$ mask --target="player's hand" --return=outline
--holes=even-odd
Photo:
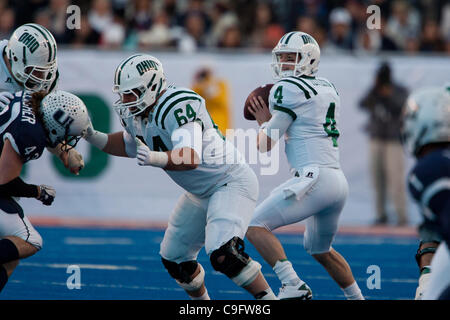
[[[43,203],[43,204],[48,206],[52,204],[56,195],[56,193],[55,189],[50,186],[44,185],[40,185],[39,188],[39,194],[37,198],[37,199]]]
[[[271,118],[271,114],[268,107],[261,96],[256,97],[258,98],[254,97],[250,100],[250,105],[248,109],[250,113],[254,116],[259,125],[270,120]]]
[[[136,138],[137,148],[137,159],[138,165],[142,166],[151,165],[151,161],[150,154],[151,156],[151,151],[146,145],[139,141],[137,140],[140,140]]]
[[[75,149],[73,148],[67,151],[63,151],[60,155],[60,158],[66,168],[69,169],[72,174],[79,175],[79,173],[84,167],[84,161],[82,155]]]
[[[0,92],[0,112],[6,107],[7,107],[12,99],[14,99],[14,95],[12,93],[8,92]]]

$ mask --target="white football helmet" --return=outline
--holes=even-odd
[[[272,63],[271,65],[274,77],[277,79],[292,76],[299,76],[304,75],[309,76],[313,76],[317,73],[320,60],[320,48],[315,39],[307,33],[295,31],[286,34],[280,39],[278,43],[272,51]],[[280,62],[280,53],[295,53],[296,57],[295,62]],[[283,70],[283,65],[292,65],[294,66],[293,70]]]
[[[34,23],[30,23],[21,26],[16,29],[9,40],[5,50],[6,54],[11,66],[12,75],[28,90],[34,92],[44,90],[48,91],[56,77],[57,69],[57,58],[56,60],[57,47],[56,42],[53,36],[45,27]]]
[[[450,142],[450,87],[433,87],[419,90],[411,94],[407,100],[404,112],[402,132],[401,133],[403,143],[409,153],[416,156],[424,145],[433,143]]]
[[[156,102],[157,97],[166,87],[166,80],[161,62],[156,58],[150,55],[144,54],[135,54],[121,62],[117,68],[115,74],[113,92],[120,94],[120,99],[114,105],[114,109],[122,119],[127,119],[141,113]],[[137,97],[135,101],[124,103],[123,98],[124,94],[132,94]]]
[[[40,105],[40,112],[45,130],[46,130],[50,146],[55,147],[58,143],[62,143],[68,149],[75,146],[81,137],[85,135],[88,127],[91,123],[87,109],[83,101],[72,93],[60,90],[57,90],[45,96]]]

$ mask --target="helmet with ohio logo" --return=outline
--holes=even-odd
[[[61,90],[57,90],[45,96],[41,102],[39,110],[48,139],[49,145],[54,148],[58,143],[62,143],[67,149],[75,146],[81,137],[85,135],[90,122],[88,111],[83,101],[74,94]]]
[[[271,66],[273,72],[274,78],[282,78],[290,76],[302,76],[300,75],[312,76],[317,73],[320,60],[320,47],[314,38],[307,33],[295,31],[296,32],[290,32],[284,35],[272,51],[272,62]],[[295,60],[291,61],[281,61],[281,55],[284,53],[291,53],[295,54]],[[286,69],[285,66],[290,64],[293,68]]]
[[[5,49],[6,55],[11,66],[11,72],[15,79],[23,85],[25,89],[34,92],[44,90],[48,91],[56,78],[57,74],[57,58],[56,60],[57,47],[56,42],[52,34],[44,27],[38,24],[30,23],[18,27],[11,36]]]
[[[114,105],[114,109],[122,119],[127,119],[141,113],[156,102],[157,97],[166,87],[166,80],[161,62],[156,58],[150,55],[144,54],[135,54],[122,61],[116,69],[114,81],[113,92],[119,94],[120,98]],[[130,95],[135,97],[134,101],[124,102],[124,95]]]

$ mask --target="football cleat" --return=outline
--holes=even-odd
[[[310,300],[312,297],[312,291],[306,283],[303,282],[298,285],[295,285],[295,286],[283,284],[279,291],[278,298],[280,300]]]

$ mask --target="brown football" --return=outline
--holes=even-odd
[[[255,89],[249,94],[245,102],[244,109],[244,115],[245,119],[250,120],[255,120],[254,116],[252,115],[248,109],[251,105],[250,104],[250,100],[254,97],[261,96],[264,101],[265,101],[267,106],[269,105],[269,104],[268,100],[270,91],[273,85],[274,84],[266,84]]]

